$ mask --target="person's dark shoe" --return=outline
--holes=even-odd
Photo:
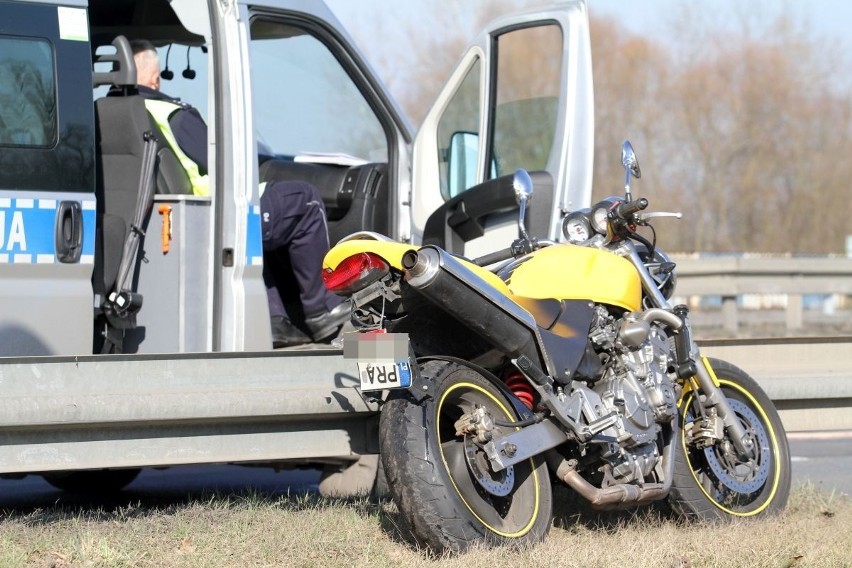
[[[305,323],[314,341],[319,342],[330,339],[337,335],[344,324],[350,321],[351,317],[351,310],[350,303],[348,300],[339,304],[329,311],[317,316],[307,317]]]
[[[273,346],[276,349],[301,345],[311,342],[311,338],[291,322],[282,316],[272,316],[271,319]]]

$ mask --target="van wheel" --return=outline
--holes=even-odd
[[[56,488],[70,493],[82,495],[107,495],[119,492],[136,479],[141,472],[139,468],[130,469],[70,471],[46,473],[42,475],[45,481]]]

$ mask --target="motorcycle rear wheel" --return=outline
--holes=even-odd
[[[391,493],[410,531],[418,543],[437,553],[463,551],[475,543],[490,545],[527,544],[541,541],[550,529],[552,510],[552,490],[547,466],[541,456],[529,459],[500,472],[492,472],[483,451],[469,439],[455,434],[454,422],[465,413],[481,405],[497,420],[518,420],[511,405],[496,387],[474,370],[459,364],[442,361],[430,361],[421,366],[421,373],[434,388],[432,397],[416,402],[406,394],[392,398],[382,408],[379,434],[382,460]]]
[[[674,478],[668,501],[674,511],[685,517],[711,521],[768,514],[784,509],[788,499],[791,481],[790,453],[785,433],[776,409],[765,393],[747,373],[725,361],[711,359],[710,363],[730,404],[754,443],[754,451],[747,461],[737,458],[730,444],[724,441],[704,449],[691,446],[686,441],[685,428],[697,415],[695,393],[691,392],[684,396],[680,407],[681,439],[675,453]]]

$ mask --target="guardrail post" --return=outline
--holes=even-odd
[[[738,315],[737,296],[722,296],[722,306],[723,326],[725,330],[735,333],[738,331]]]
[[[787,330],[795,330],[803,328],[803,304],[802,295],[798,294],[788,294],[787,298],[786,317]]]

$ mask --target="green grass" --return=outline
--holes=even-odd
[[[476,550],[454,557],[432,558],[416,548],[398,529],[400,519],[392,502],[372,503],[367,500],[336,500],[304,495],[283,497],[262,494],[214,495],[166,505],[127,504],[106,508],[57,507],[32,510],[4,511],[0,517],[0,567],[169,567],[324,566],[405,567],[428,566],[473,567],[515,566],[668,568],[707,567],[852,567],[852,499],[818,492],[810,485],[795,489],[786,512],[770,518],[719,525],[680,523],[650,508],[625,513],[600,515],[558,511],[550,535],[543,543],[520,550]]]

